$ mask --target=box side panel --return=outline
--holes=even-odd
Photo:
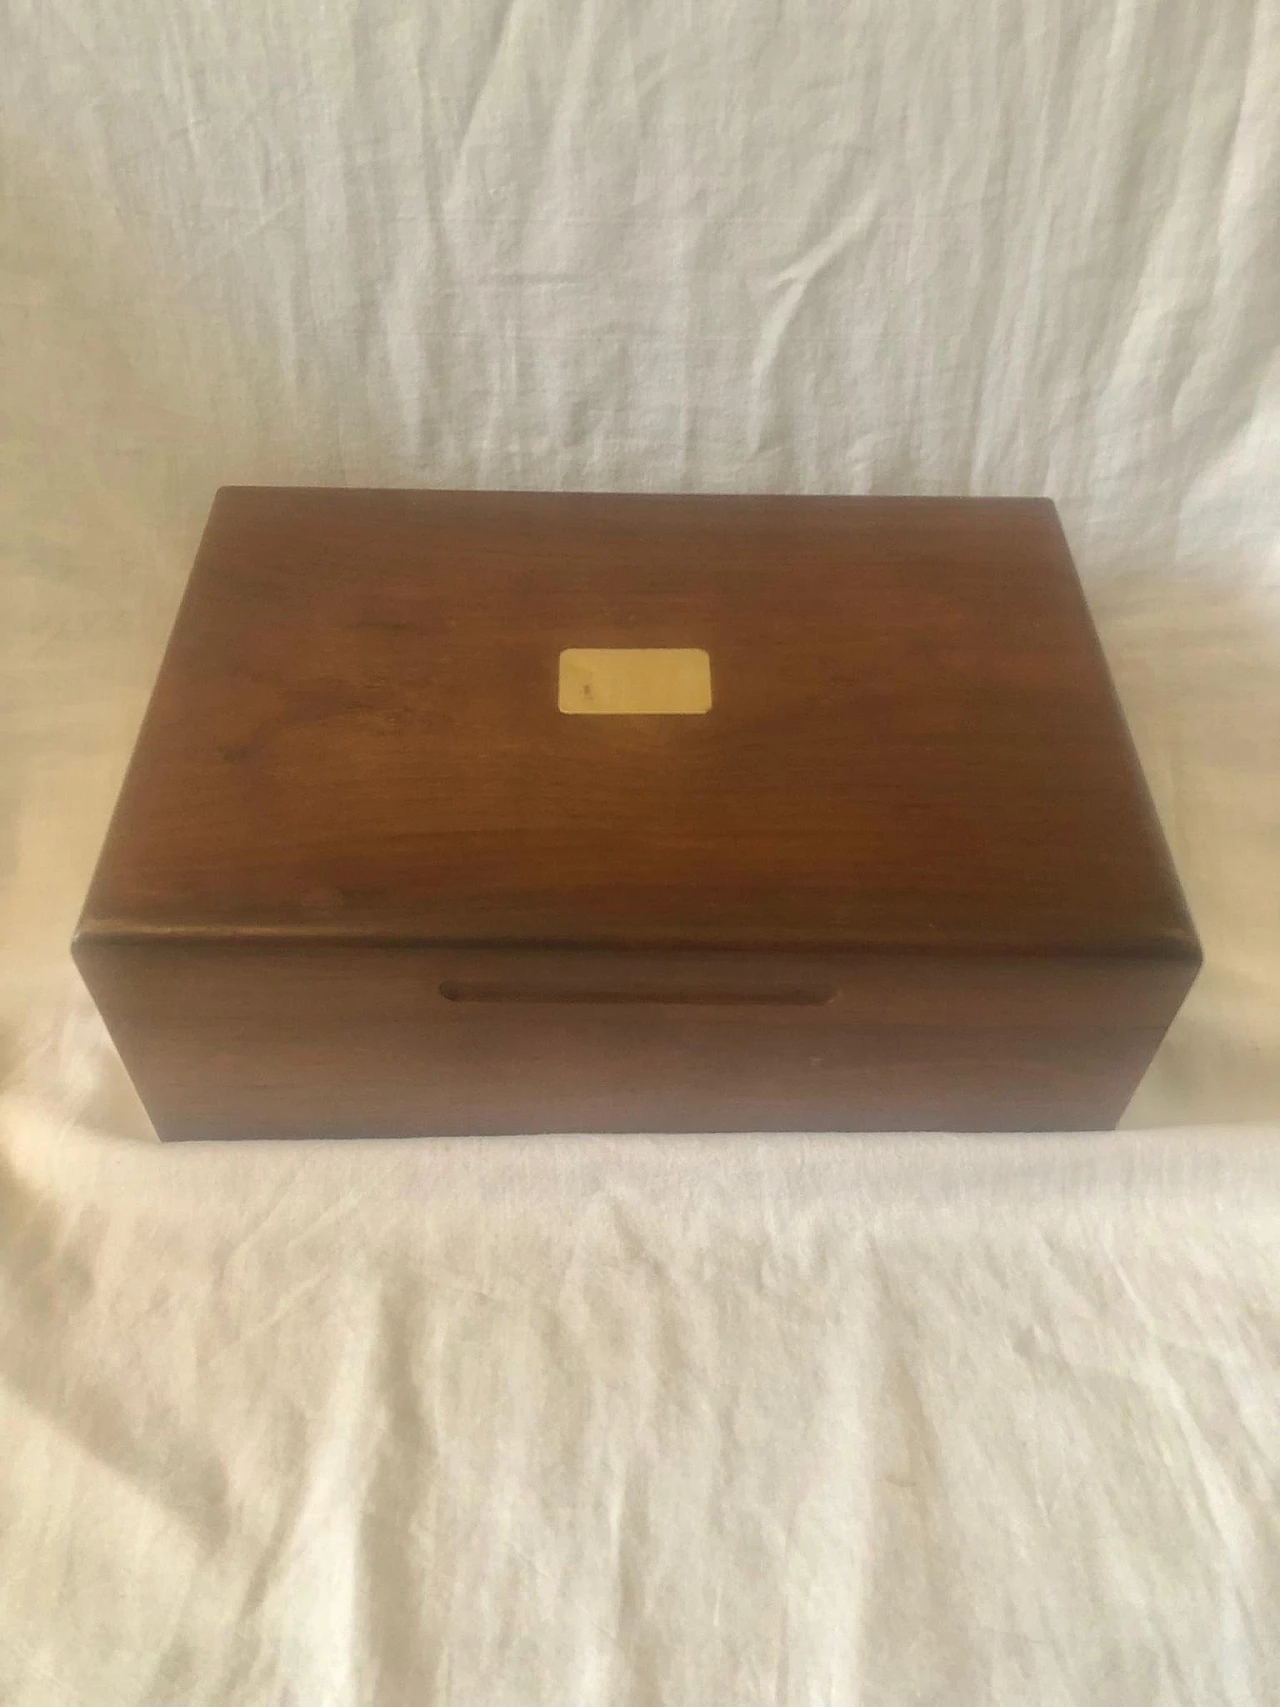
[[[1202,948],[1129,724],[1055,504],[1047,503],[1044,510],[1051,525],[1051,546],[1061,577],[1078,606],[1081,627],[1106,696],[1130,772],[1133,815],[1148,846],[1148,881],[1150,892],[1158,898],[1164,914],[1164,935],[1167,942],[1178,945],[1185,958],[1193,963],[1192,977],[1200,965]]]
[[[164,1138],[391,1136],[573,1131],[970,1130],[1094,1129],[1112,1126],[1123,1111],[1196,969],[1180,960],[1074,960],[694,954],[661,956],[579,951],[423,950],[420,946],[80,940],[77,960],[156,1128]]]

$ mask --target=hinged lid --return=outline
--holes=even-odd
[[[230,489],[218,494],[81,925],[88,935],[302,935],[468,942],[855,947],[1193,953],[1194,937],[1052,506],[1038,501],[616,496]]]

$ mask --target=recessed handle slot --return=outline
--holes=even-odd
[[[749,988],[751,987],[711,985],[681,989],[655,985],[630,987],[543,983],[515,980],[444,980],[439,986],[440,995],[449,1002],[487,1004],[565,1004],[789,1007],[813,1007],[829,1005],[838,992],[834,986],[820,985]]]

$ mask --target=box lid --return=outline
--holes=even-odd
[[[1194,936],[1052,505],[1043,501],[566,495],[231,488],[218,493],[81,923],[89,935],[289,935],[462,942],[869,947],[1192,954]],[[651,668],[680,652],[683,689],[664,688]]]

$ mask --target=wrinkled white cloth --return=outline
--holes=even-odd
[[[0,0],[0,1041],[0,1699],[9,1707],[467,1704],[1222,1703],[1273,1707],[1280,1695],[1280,743],[1280,10],[1274,0],[825,0],[677,5],[668,0],[269,0],[263,5]],[[501,1141],[398,1145],[157,1147],[64,951],[213,488],[227,482],[706,490],[1046,493],[1057,498],[1206,949],[1206,968],[1117,1137]]]

